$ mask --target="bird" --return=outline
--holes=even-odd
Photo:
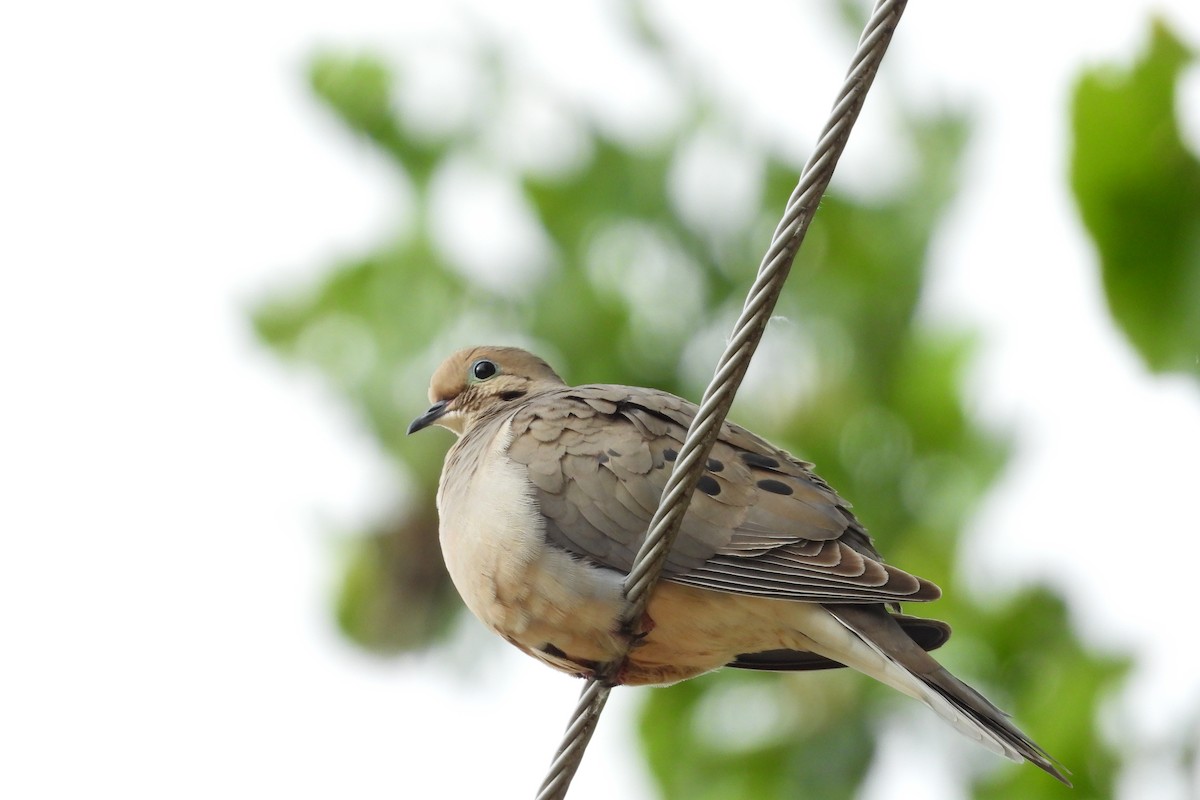
[[[1008,715],[949,672],[927,652],[943,645],[951,633],[947,624],[900,613],[900,601],[934,601],[942,593],[936,584],[886,563],[845,500],[804,462],[735,423],[723,423],[637,632],[617,623],[625,605],[623,586],[698,406],[671,393],[649,388],[600,384],[569,387],[547,361],[516,347],[477,346],[456,350],[432,373],[428,409],[411,421],[408,434],[439,425],[458,436],[446,454],[437,494],[440,542],[448,573],[467,607],[485,625],[524,652],[562,672],[594,678],[602,664],[624,659],[611,684],[668,685],[724,667],[784,671],[850,667],[925,704],[961,733],[1005,758],[1028,761],[1069,786],[1060,764],[1012,723]]]

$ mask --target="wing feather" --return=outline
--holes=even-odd
[[[664,579],[718,591],[814,602],[869,603],[935,599],[941,593],[935,585],[883,562],[865,530],[836,492],[811,471],[811,467],[736,425],[726,423],[709,459],[664,570]],[[527,467],[535,499],[546,521],[548,541],[603,566],[627,572],[657,506],[697,407],[668,393],[630,387],[594,385],[558,389],[530,398],[512,418],[508,456]]]

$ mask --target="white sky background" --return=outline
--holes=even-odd
[[[4,377],[0,438],[0,797],[284,797],[533,796],[580,687],[512,651],[483,645],[484,633],[469,625],[455,649],[489,658],[474,670],[439,652],[399,663],[368,658],[340,639],[329,618],[338,535],[381,506],[393,477],[350,413],[313,378],[282,368],[250,335],[245,311],[269,287],[307,281],[335,256],[362,251],[394,226],[399,198],[383,160],[350,139],[307,93],[303,65],[318,45],[388,48],[417,37],[454,37],[465,15],[427,3],[358,1],[322,7],[301,3],[82,3],[10,5],[0,12],[0,347]],[[1191,611],[1200,517],[1196,502],[1200,391],[1186,380],[1150,378],[1106,318],[1094,265],[1065,188],[1065,101],[1073,72],[1083,61],[1126,60],[1145,37],[1148,8],[1161,7],[1191,43],[1200,43],[1200,8],[1192,1],[971,4],[937,1],[912,4],[836,180],[865,191],[894,167],[875,115],[899,86],[928,102],[964,102],[979,114],[965,190],[939,242],[927,308],[935,318],[983,328],[985,348],[970,391],[986,416],[1019,436],[1012,467],[975,522],[970,552],[983,585],[1001,587],[1040,575],[1068,589],[1090,642],[1137,648],[1143,666],[1113,719],[1165,737],[1200,703]],[[824,118],[847,60],[841,49],[822,48],[807,3],[743,1],[728,18],[665,0],[652,5],[681,28],[698,66],[761,122],[796,135],[801,155]],[[662,98],[620,89],[602,4],[471,2],[494,27],[517,38],[527,59],[585,102],[611,105],[618,127],[656,118]],[[626,735],[635,692],[616,692],[570,797],[649,797]],[[1186,790],[1146,766],[1125,781],[1124,797],[1184,798]],[[899,796],[953,797],[912,774]],[[1200,140],[1200,81],[1192,76],[1189,127]],[[816,101],[768,104],[793,95],[797,80]],[[888,759],[928,758],[897,741]],[[424,387],[412,387],[413,414],[422,408]]]

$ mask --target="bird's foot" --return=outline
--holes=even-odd
[[[643,612],[637,624],[628,624],[615,633],[616,637],[625,643],[627,647],[631,649],[640,646],[657,625],[648,613]]]

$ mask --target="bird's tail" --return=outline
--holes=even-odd
[[[961,733],[997,753],[1013,760],[1027,760],[1068,786],[1070,782],[1063,774],[1058,763],[1016,727],[1005,713],[972,688],[951,674],[912,640],[884,609],[876,605],[827,605],[829,612],[882,659],[882,669],[878,659],[866,658],[862,664],[847,664],[924,703]]]

